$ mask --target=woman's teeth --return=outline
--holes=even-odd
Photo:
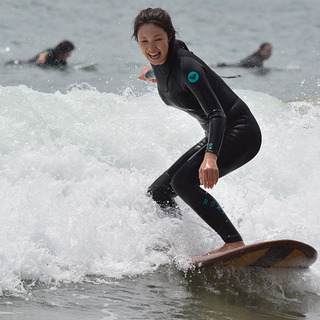
[[[153,59],[155,59],[159,57],[160,56],[160,52],[152,54],[149,53],[149,56]]]

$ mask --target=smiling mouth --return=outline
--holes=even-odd
[[[148,56],[153,60],[155,60],[159,58],[160,56],[160,52],[156,52],[158,53],[152,53],[154,54],[148,53]]]

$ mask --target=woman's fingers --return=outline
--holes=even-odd
[[[199,173],[199,175],[200,183],[203,184],[204,188],[209,189],[213,188],[216,183],[217,185],[219,174],[217,170],[213,168],[200,168]]]

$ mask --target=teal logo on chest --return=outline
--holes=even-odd
[[[198,81],[199,80],[199,76],[197,72],[193,71],[192,71],[188,74],[188,78],[189,82],[194,83]]]

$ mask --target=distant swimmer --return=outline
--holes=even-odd
[[[266,60],[271,57],[272,51],[272,47],[270,43],[263,43],[258,50],[251,55],[246,58],[234,63],[219,63],[215,66],[218,67],[235,67],[254,68],[263,68],[263,64],[264,60]]]
[[[70,56],[75,47],[72,42],[68,41],[63,41],[54,48],[52,49],[47,49],[43,51],[39,54],[33,58],[28,60],[12,60],[7,62],[6,65],[33,65],[46,66],[59,67],[66,66],[68,57]]]

